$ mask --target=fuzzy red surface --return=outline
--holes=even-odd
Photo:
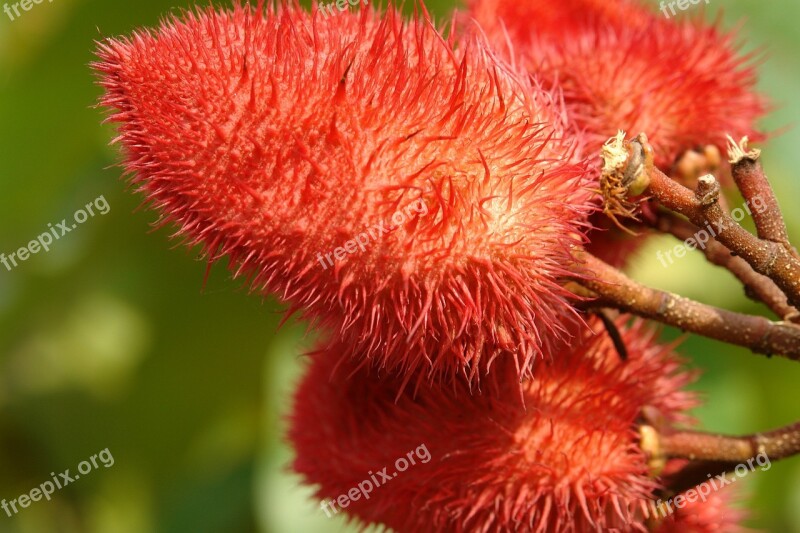
[[[639,0],[528,0],[521,2],[505,0],[472,0],[461,21],[474,18],[481,25],[480,29],[465,23],[467,31],[485,34],[501,55],[518,64],[540,83],[562,89],[569,122],[584,139],[585,152],[581,154],[594,163],[592,173],[598,180],[600,166],[599,151],[604,142],[623,129],[630,137],[645,132],[655,149],[656,165],[670,174],[678,159],[688,150],[714,144],[723,154],[727,145],[726,135],[761,140],[765,137],[756,124],[769,108],[765,98],[756,92],[756,76],[753,57],[741,54],[736,31],[723,31],[719,22],[705,23],[702,8],[690,16],[669,19]],[[593,232],[589,246],[592,252],[615,266],[623,266],[646,239],[644,234],[635,240],[613,229],[609,232]],[[717,176],[724,183],[731,183],[729,172],[723,167]]]
[[[289,5],[260,11],[240,7],[230,11],[203,11],[167,21],[159,29],[101,43],[95,68],[106,91],[101,103],[112,111],[131,181],[189,244],[201,244],[212,261],[228,254],[232,271],[249,277],[255,289],[277,294],[305,317],[332,330],[360,360],[421,380],[451,380],[458,376],[476,383],[497,356],[513,356],[519,376],[529,375],[532,361],[556,342],[575,315],[558,280],[567,268],[570,245],[580,242],[590,205],[585,166],[571,164],[577,140],[563,135],[563,111],[556,96],[518,76],[479,42],[468,38],[453,47],[422,17],[405,23],[394,10],[381,15],[367,8],[326,18]],[[393,231],[380,230],[396,221]]]
[[[328,500],[348,492],[386,466],[390,480],[374,488],[368,498],[349,503],[346,512],[363,523],[381,523],[399,532],[495,532],[518,531],[563,532],[605,531],[616,526],[626,531],[643,529],[650,496],[655,487],[633,428],[642,408],[647,406],[674,422],[686,422],[686,411],[697,402],[692,394],[681,390],[693,377],[680,369],[680,362],[669,347],[658,345],[641,321],[621,331],[629,351],[629,359],[623,363],[597,321],[591,321],[598,334],[585,330],[583,335],[521,385],[526,408],[520,407],[518,384],[509,381],[490,394],[472,394],[463,383],[450,390],[422,388],[415,393],[396,378],[378,377],[362,369],[349,376],[352,369],[337,365],[342,347],[334,346],[313,355],[311,364],[297,391],[290,424],[290,441],[297,453],[293,468],[311,484],[318,485],[317,498]],[[404,469],[396,461],[423,445],[431,458]]]
[[[723,32],[718,22],[709,24],[698,18],[668,19],[639,2],[628,0],[567,0],[563,1],[531,0],[520,3],[506,0],[476,0],[471,3],[468,15],[481,24],[500,53],[517,61],[545,85],[556,84],[562,87],[570,121],[590,138],[586,145],[590,154],[597,153],[604,142],[620,129],[632,136],[645,132],[656,149],[656,164],[667,172],[678,157],[687,150],[712,144],[724,152],[727,134],[737,139],[747,135],[753,140],[764,138],[755,125],[768,109],[764,98],[756,93],[753,57],[740,55],[736,32]]]

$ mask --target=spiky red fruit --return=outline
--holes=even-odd
[[[621,0],[613,1],[571,0],[564,2],[533,0],[521,4],[504,0],[476,0],[470,13],[481,23],[496,26],[496,10],[509,15],[503,21],[512,37],[512,52],[533,75],[547,83],[557,83],[562,87],[569,115],[574,124],[589,135],[588,149],[595,153],[606,140],[621,129],[635,135],[645,131],[656,150],[656,164],[667,171],[686,150],[713,144],[723,151],[727,136],[761,138],[754,122],[765,113],[764,99],[755,92],[755,74],[750,59],[739,55],[734,33],[724,33],[717,24],[707,25],[698,19],[677,21],[648,11],[638,2]],[[503,34],[495,31],[491,35],[500,50],[510,50]],[[560,31],[553,31],[552,21],[557,21]]]
[[[497,394],[472,395],[463,383],[450,390],[425,388],[414,393],[394,377],[379,379],[362,368],[346,380],[351,370],[339,367],[333,375],[342,347],[336,346],[316,355],[296,394],[289,435],[297,455],[293,468],[318,487],[317,496],[325,501],[346,493],[388,466],[386,486],[378,486],[365,498],[348,504],[346,512],[365,523],[381,523],[399,532],[604,531],[615,526],[624,530],[642,530],[648,502],[655,485],[648,476],[645,456],[636,443],[635,422],[645,405],[671,421],[682,420],[695,398],[680,390],[690,378],[683,372],[670,348],[655,344],[653,337],[640,323],[622,333],[630,358],[623,363],[606,335],[587,331],[573,346],[539,368],[535,378],[522,384],[526,409],[517,402],[518,385],[507,381]],[[396,460],[423,445],[432,457],[392,476]]]
[[[498,352],[513,350],[522,374],[529,372],[529,361],[557,340],[563,324],[573,312],[558,279],[569,262],[569,247],[579,241],[591,194],[584,186],[585,168],[571,164],[574,140],[562,137],[562,113],[551,94],[520,79],[474,39],[453,47],[424,19],[404,23],[394,10],[380,16],[367,9],[324,19],[290,6],[262,11],[239,7],[230,12],[207,11],[165,23],[160,30],[100,44],[98,70],[106,91],[102,104],[112,109],[133,181],[169,222],[175,222],[192,243],[201,243],[212,260],[228,253],[234,271],[251,276],[254,287],[278,294],[304,315],[334,329],[352,354],[408,375],[421,369],[434,377],[479,376]],[[373,228],[390,223],[399,211],[412,216],[388,235]]]

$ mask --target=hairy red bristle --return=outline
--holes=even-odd
[[[518,403],[518,385],[507,381],[496,394],[473,394],[462,384],[451,390],[425,388],[414,393],[395,377],[381,379],[362,368],[347,380],[348,370],[337,366],[342,348],[339,344],[316,354],[296,394],[291,420],[290,440],[298,454],[293,468],[318,488],[317,497],[326,500],[340,496],[385,467],[394,470],[396,460],[424,444],[432,457],[427,463],[413,465],[370,493],[369,498],[351,502],[345,511],[365,523],[379,523],[400,532],[606,531],[613,526],[625,531],[642,530],[655,482],[649,477],[645,456],[638,446],[634,423],[645,406],[672,422],[686,422],[686,410],[696,404],[692,394],[680,390],[692,377],[679,369],[680,363],[669,347],[659,346],[640,322],[630,328],[622,327],[622,336],[629,350],[629,360],[622,362],[607,336],[586,330],[578,340],[538,369],[536,377],[521,384],[525,408]],[[591,321],[592,327],[601,332],[599,321]]]
[[[764,139],[756,124],[768,108],[765,99],[755,91],[756,77],[752,57],[740,54],[735,32],[725,33],[717,23],[708,25],[701,20],[702,10],[696,18],[669,20],[639,0],[565,0],[561,1],[531,0],[520,3],[506,0],[472,0],[467,16],[482,24],[477,33],[485,34],[501,55],[520,65],[542,84],[563,89],[569,123],[585,140],[586,155],[591,159],[605,142],[620,129],[632,136],[645,132],[655,149],[655,162],[661,169],[682,179],[677,163],[687,151],[712,145],[724,152],[727,136]],[[633,239],[612,228],[610,232],[590,233],[589,251],[616,266],[624,266],[645,239],[645,234],[639,228],[640,237]],[[716,174],[723,183],[730,183],[729,168],[725,164]],[[604,228],[611,225],[601,216],[591,218],[592,225]],[[599,158],[594,157],[596,165],[592,175],[599,177]]]
[[[715,27],[707,27],[695,22],[668,24],[658,21],[637,30],[594,25],[567,41],[551,47],[549,43],[542,43],[543,53],[535,52],[528,58],[541,63],[531,69],[560,81],[572,120],[591,138],[587,146],[597,149],[620,129],[636,134],[646,132],[656,151],[656,164],[667,171],[684,151],[711,144],[724,151],[727,136],[759,138],[763,137],[755,128],[755,121],[763,115],[765,108],[762,98],[754,93],[755,76],[751,67],[735,53],[732,35],[724,35]]]
[[[294,7],[279,7],[262,13],[245,7],[223,12],[206,11],[166,22],[159,30],[101,44],[96,66],[106,92],[101,103],[112,109],[133,181],[168,222],[175,222],[191,243],[201,243],[212,260],[228,254],[233,271],[250,276],[254,287],[277,294],[303,315],[330,329],[362,360],[421,380],[453,379],[457,374],[476,382],[499,353],[515,357],[519,376],[530,373],[531,361],[556,342],[575,314],[559,281],[569,265],[570,246],[580,242],[590,205],[585,166],[573,164],[576,140],[562,133],[563,112],[555,95],[519,77],[474,38],[453,46],[426,20],[415,19],[405,24],[394,10],[382,15],[367,9],[326,19]],[[378,234],[377,225],[388,224],[397,211],[409,215],[393,232]],[[356,252],[334,253],[368,232],[371,239]]]
[[[651,12],[636,0],[561,0],[548,2],[543,0],[525,0],[521,2],[514,2],[506,0],[469,0],[467,17],[475,19],[480,25],[481,29],[494,43],[505,43],[514,47],[524,48],[531,45],[532,40],[541,37],[556,40],[563,40],[572,32],[591,22],[596,21],[617,27],[635,27],[647,24],[651,19]]]
[[[751,57],[739,55],[735,33],[724,33],[717,24],[708,25],[699,19],[668,20],[660,13],[650,12],[641,2],[625,1],[567,0],[563,2],[533,0],[521,3],[504,0],[477,0],[471,4],[470,16],[489,28],[487,32],[497,48],[520,62],[530,74],[546,84],[553,83],[562,87],[569,117],[576,127],[588,135],[587,147],[592,154],[620,129],[634,135],[645,131],[656,150],[656,164],[668,171],[679,156],[689,149],[712,145],[724,150],[728,133],[734,137],[763,138],[755,123],[766,111],[765,100],[755,92],[755,75]]]

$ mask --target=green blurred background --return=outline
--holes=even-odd
[[[282,443],[283,420],[310,341],[301,323],[277,328],[281,315],[275,302],[252,295],[219,264],[203,285],[205,265],[193,251],[174,247],[169,228],[150,232],[156,214],[136,209],[141,199],[127,191],[116,166],[117,151],[107,145],[113,129],[100,125],[101,113],[92,107],[100,92],[88,67],[96,39],[157,24],[164,15],[192,5],[184,0],[140,0],[134,3],[104,0],[56,0],[38,5],[14,22],[0,12],[0,252],[10,253],[101,194],[112,208],[10,272],[0,266],[0,499],[13,499],[43,482],[107,447],[114,456],[114,467],[98,469],[56,494],[54,502],[39,501],[10,519],[0,511],[0,532],[185,533],[350,531],[341,519],[328,519],[286,467],[292,452]],[[800,240],[800,212],[795,208],[800,186],[793,169],[800,168],[800,130],[793,127],[800,116],[800,38],[797,34],[800,6],[796,0],[713,0],[710,12],[723,8],[727,26],[746,18],[741,35],[748,48],[766,48],[770,58],[761,66],[762,88],[779,107],[763,125],[772,130],[791,128],[765,146],[765,164],[786,210],[795,241]],[[800,366],[779,358],[768,360],[713,342],[691,337],[681,349],[705,374],[696,386],[709,400],[697,413],[705,428],[732,433],[764,430],[800,419]],[[655,259],[655,250],[673,246],[665,240],[652,242],[633,264],[636,278],[720,306],[758,312],[731,277],[706,265],[696,254],[665,270]],[[800,531],[800,457],[748,476],[742,483],[752,494],[753,526],[772,532]],[[431,11],[443,20],[454,6],[447,0],[431,3]]]

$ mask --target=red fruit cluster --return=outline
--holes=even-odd
[[[585,245],[594,203],[591,181],[595,148],[618,129],[645,130],[661,149],[658,163],[667,166],[686,148],[722,141],[720,135],[753,133],[752,121],[764,108],[752,91],[752,72],[736,55],[729,36],[695,22],[665,23],[631,0],[475,1],[470,12],[484,27],[444,37],[423,12],[407,22],[392,8],[383,14],[370,7],[325,18],[288,4],[202,11],[166,21],[159,29],[100,43],[96,69],[132,182],[190,245],[200,244],[211,261],[227,256],[234,274],[247,276],[256,290],[277,295],[332,339],[317,351],[295,398],[290,436],[297,452],[295,467],[326,499],[349,493],[365,480],[374,480],[371,495],[349,503],[346,511],[364,523],[382,524],[400,531],[449,531],[460,532],[645,530],[651,522],[649,502],[659,484],[636,437],[643,410],[671,423],[686,423],[695,397],[681,390],[690,378],[670,348],[659,346],[645,326],[617,321],[628,356],[625,361],[598,321],[578,312],[564,282],[574,274],[573,250]],[[423,445],[430,458],[379,484],[373,474]],[[716,506],[685,512],[656,524],[663,528],[708,522],[724,510]],[[607,256],[624,256],[628,249],[610,240],[598,242]]]

